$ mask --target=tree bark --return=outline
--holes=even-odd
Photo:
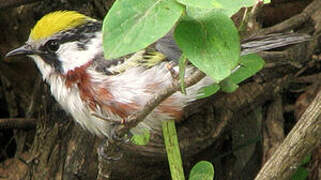
[[[321,110],[321,91],[319,91],[316,97],[290,132],[287,136],[283,142],[274,153],[270,159],[266,163],[260,171],[258,175],[256,176],[256,180],[265,180],[276,179],[281,180],[290,179],[293,173],[295,172],[306,155],[314,150],[321,142],[321,116],[320,118]]]
[[[0,162],[0,178],[9,179],[129,179],[169,179],[169,170],[162,138],[158,132],[152,133],[151,141],[145,146],[138,146],[130,144],[120,144],[119,151],[124,157],[117,161],[107,162],[97,157],[97,148],[103,140],[96,137],[74,124],[72,118],[66,114],[51,96],[47,86],[43,83],[39,83],[40,76],[32,62],[23,57],[7,60],[3,60],[3,55],[10,50],[22,44],[26,40],[31,28],[39,18],[52,11],[64,9],[75,10],[101,20],[114,1],[95,0],[85,1],[68,0],[60,1],[41,0],[37,1],[15,0],[0,5],[0,26],[2,33],[0,37]],[[256,33],[276,32],[291,29],[316,35],[312,41],[274,51],[259,53],[266,61],[265,68],[255,76],[242,83],[234,93],[228,94],[220,92],[207,99],[197,101],[185,109],[185,120],[177,125],[180,146],[182,153],[185,172],[189,172],[190,168],[198,161],[206,159],[214,163],[216,179],[231,179],[235,178],[252,179],[256,176],[262,164],[263,155],[274,146],[266,146],[262,149],[260,129],[270,128],[266,132],[272,137],[264,136],[263,142],[275,142],[273,132],[279,128],[283,129],[285,134],[293,127],[295,121],[289,122],[295,110],[284,111],[286,105],[296,109],[300,108],[293,105],[299,93],[293,87],[300,87],[300,93],[311,86],[306,85],[321,80],[317,73],[320,68],[318,63],[321,58],[316,54],[314,60],[310,58],[320,44],[319,34],[321,27],[321,13],[320,0],[316,0],[311,3],[296,1],[296,15],[288,15],[293,17],[269,28],[265,27]],[[261,171],[265,177],[289,177],[298,165],[301,158],[317,144],[316,138],[320,136],[320,132],[315,131],[320,127],[320,119],[315,119],[313,127],[311,123],[302,124],[308,119],[305,115],[305,120],[300,120],[285,140],[280,148],[269,158],[268,162]],[[284,117],[284,121],[273,123],[274,117],[271,113],[277,112],[279,108],[277,117]],[[261,14],[269,9],[276,9],[271,4],[262,8]],[[257,19],[261,19],[260,12],[254,20],[260,25],[265,24]],[[278,168],[279,172],[264,168],[272,165]],[[309,135],[317,135],[313,138],[305,139]],[[269,23],[273,25],[273,19],[269,19]],[[250,131],[257,126],[256,132]],[[301,147],[302,143],[310,147]],[[291,152],[289,157],[283,156]],[[264,177],[260,173],[257,178]],[[111,177],[101,177],[105,174]],[[291,145],[290,149],[284,145]],[[287,162],[291,162],[290,169]],[[22,119],[31,120],[22,122]],[[300,131],[302,136],[297,135]],[[10,119],[15,121],[4,121]]]

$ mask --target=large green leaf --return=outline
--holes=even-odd
[[[199,8],[201,12],[202,11],[205,9],[212,9],[214,8],[223,10],[224,13],[230,17],[231,16],[237,12],[243,7],[248,7],[253,6],[256,0],[197,0],[176,0],[179,2],[187,6],[188,7]],[[270,0],[264,0],[264,3],[270,3]]]
[[[122,56],[135,52],[146,47],[166,34],[174,25],[180,17],[183,11],[183,6],[174,0],[117,0],[114,4],[105,18],[103,24],[103,44],[105,56],[108,59],[116,58]]]
[[[209,9],[213,9],[215,4],[215,1],[217,0],[177,0],[177,2],[179,2],[187,6],[197,7],[200,8]]]
[[[214,178],[214,168],[212,164],[210,162],[206,161],[200,161],[193,167],[190,173],[189,180],[213,180]]]
[[[212,0],[214,1],[213,3],[215,8],[222,9],[226,15],[230,16],[229,17],[233,15],[237,12],[243,7],[248,7],[253,6],[256,0]],[[270,0],[264,0],[264,3],[270,3]]]
[[[199,15],[193,18],[189,17],[184,18],[177,26],[175,30],[174,35],[176,42],[190,62],[213,79],[218,82],[230,75],[232,69],[237,65],[240,54],[240,42],[238,32],[232,20],[224,14],[218,11],[214,11],[201,15]]]

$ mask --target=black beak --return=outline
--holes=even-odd
[[[5,57],[8,57],[20,55],[29,55],[34,54],[30,45],[26,45],[22,46],[11,51],[6,54]]]

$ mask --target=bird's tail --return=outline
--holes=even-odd
[[[271,49],[285,46],[302,42],[311,40],[312,39],[310,35],[301,33],[274,33],[272,34],[259,36],[251,37],[247,39],[242,40],[241,45],[241,55],[245,55]]]

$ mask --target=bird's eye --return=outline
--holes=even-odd
[[[56,40],[48,40],[50,41],[46,42],[45,46],[48,51],[51,52],[56,52],[59,48],[60,45],[58,41]]]

